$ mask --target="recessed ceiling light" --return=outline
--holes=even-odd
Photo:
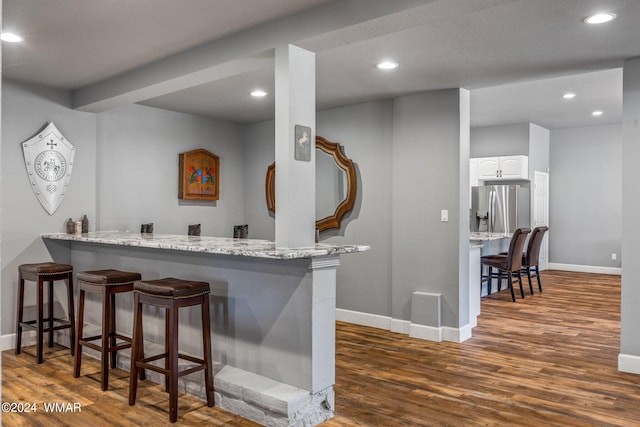
[[[257,90],[253,90],[250,94],[254,97],[263,97],[267,95],[267,92],[263,90],[259,89],[255,89]]]
[[[568,92],[564,94],[563,93],[563,98],[566,99],[572,99],[576,97],[576,94],[572,92]]]
[[[595,116],[599,116],[603,115],[603,111],[599,110],[596,110],[592,112],[592,115]]]
[[[611,21],[616,18],[616,14],[608,12],[604,13],[598,13],[584,18],[584,22],[590,24],[598,24],[605,23]]]
[[[377,68],[385,70],[389,70],[394,69],[398,67],[398,63],[391,61],[384,61],[377,64]]]
[[[16,34],[8,32],[4,32],[0,34],[0,40],[8,42],[16,43],[17,42],[22,42],[24,39],[20,36]]]

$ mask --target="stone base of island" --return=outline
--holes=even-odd
[[[53,233],[41,235],[54,261],[72,264],[75,272],[110,268],[140,272],[145,280],[172,277],[209,282],[211,286],[212,351],[215,368],[214,380],[216,405],[264,425],[298,426],[317,425],[333,416],[335,372],[335,323],[336,271],[341,255],[369,250],[369,246],[351,245],[338,246],[319,244],[311,248],[277,249],[272,241],[173,235],[108,232],[95,232],[79,235]],[[181,310],[179,345],[181,352],[198,356],[203,354],[197,308]],[[145,314],[145,346],[164,345],[164,312],[150,308]],[[117,332],[125,335],[131,335],[133,320],[133,297],[125,294],[117,298]],[[181,390],[204,399],[202,372],[182,377]],[[101,303],[87,299],[85,321],[90,325],[100,325]],[[129,354],[122,350],[117,363],[125,369],[129,368]],[[154,382],[164,381],[159,375],[150,377]]]

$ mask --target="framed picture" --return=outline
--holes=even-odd
[[[219,200],[219,172],[220,168],[218,156],[204,149],[199,149],[179,154],[179,199],[202,200]]]
[[[296,160],[309,162],[311,159],[311,128],[306,126],[299,125],[295,125],[294,158]]]

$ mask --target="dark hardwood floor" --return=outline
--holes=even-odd
[[[322,426],[635,426],[640,425],[640,376],[617,372],[620,325],[620,278],[615,276],[549,271],[542,273],[544,292],[511,302],[508,291],[482,299],[482,312],[472,338],[461,344],[423,341],[377,329],[342,323],[337,324],[336,397],[336,416]],[[33,348],[17,358],[11,350],[3,353],[2,401],[7,402],[82,402],[82,413],[2,414],[4,426],[136,426],[168,424],[168,398],[160,386],[141,381],[135,408],[127,405],[128,373],[121,370],[113,371],[110,391],[100,392],[98,362],[86,357],[81,378],[72,377],[72,360],[67,349],[57,347],[45,354],[45,363],[36,366]],[[178,425],[251,426],[255,424],[186,396],[180,396]]]

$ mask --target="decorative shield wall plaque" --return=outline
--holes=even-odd
[[[32,138],[22,143],[25,164],[30,184],[35,196],[49,215],[53,215],[62,202],[70,180],[75,152],[75,148],[59,131],[51,121]]]

